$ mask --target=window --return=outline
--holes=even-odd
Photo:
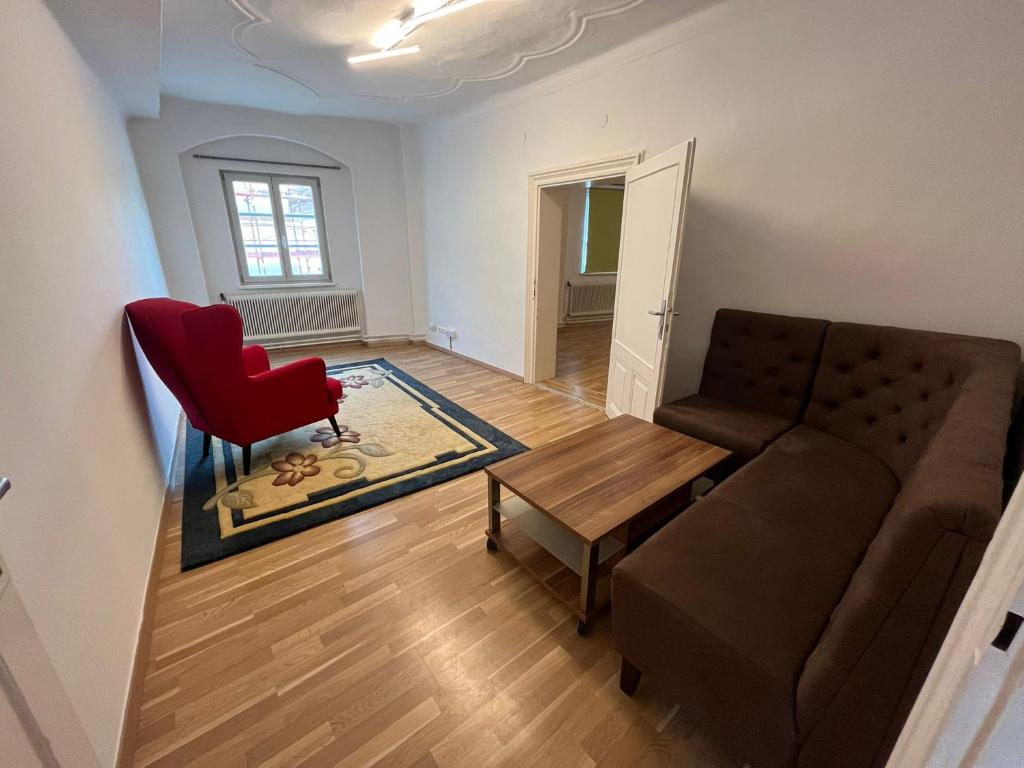
[[[624,189],[618,186],[604,185],[600,186],[588,181],[586,186],[583,221],[580,274],[616,274],[618,267],[618,260],[623,209]]]
[[[319,179],[314,177],[300,177],[221,171],[237,259],[243,283],[322,282],[330,280],[330,273]]]

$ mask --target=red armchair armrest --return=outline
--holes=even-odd
[[[242,348],[242,360],[245,373],[249,376],[254,376],[258,374],[266,372],[270,369],[270,363],[268,354],[265,348],[259,345],[250,345]]]

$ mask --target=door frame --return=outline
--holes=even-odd
[[[998,632],[1017,593],[1024,584],[1024,481],[1019,481],[935,659],[887,763],[887,768],[909,768],[933,764],[940,736],[966,689],[967,679]],[[982,755],[993,727],[1003,713],[1006,701],[997,696],[989,706],[977,732],[969,735],[970,747],[960,768],[975,764],[974,760]]]
[[[630,169],[642,162],[644,155],[644,150],[637,150],[594,161],[584,162],[538,171],[530,174],[528,180],[528,233],[525,338],[524,382],[536,384],[536,344],[538,327],[537,320],[537,276],[539,271],[540,243],[539,213],[540,197],[544,188],[562,186],[624,175]]]

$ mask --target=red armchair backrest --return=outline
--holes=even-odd
[[[249,378],[244,367],[242,354],[243,340],[243,322],[236,308],[223,304],[194,309],[181,315],[181,320],[190,354],[187,376],[197,382],[195,391],[213,434],[223,437],[243,433],[263,403],[253,402]]]
[[[209,425],[186,378],[185,372],[190,365],[191,357],[181,317],[184,313],[199,309],[198,305],[166,298],[154,298],[135,301],[126,306],[126,311],[139,344],[156,373],[180,403],[192,424],[198,429],[209,432]]]
[[[205,307],[165,298],[139,300],[126,306],[126,310],[141,348],[160,378],[178,400],[192,424],[198,429],[214,434],[231,434],[236,421],[241,418],[239,397],[247,380],[242,361],[242,322],[237,310],[225,304]]]

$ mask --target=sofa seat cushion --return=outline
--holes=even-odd
[[[746,462],[763,451],[767,445],[792,426],[794,421],[781,416],[753,410],[705,395],[695,394],[661,406],[654,413],[654,423],[733,451],[740,463]]]
[[[746,466],[716,488],[714,495],[746,509],[769,523],[785,528],[807,540],[809,545],[832,552],[836,556],[857,564],[874,537],[900,489],[899,481],[882,461],[859,447],[810,427],[799,425],[783,435],[770,446],[757,461]]]
[[[705,725],[728,724],[729,732],[717,734],[717,740],[736,744],[738,756],[754,765],[787,765],[796,751],[795,700],[800,674],[898,488],[891,472],[881,462],[860,449],[809,428],[798,428],[773,443],[766,451],[652,537],[614,569],[612,591],[614,629],[618,650],[665,690],[693,692],[678,703]]]

